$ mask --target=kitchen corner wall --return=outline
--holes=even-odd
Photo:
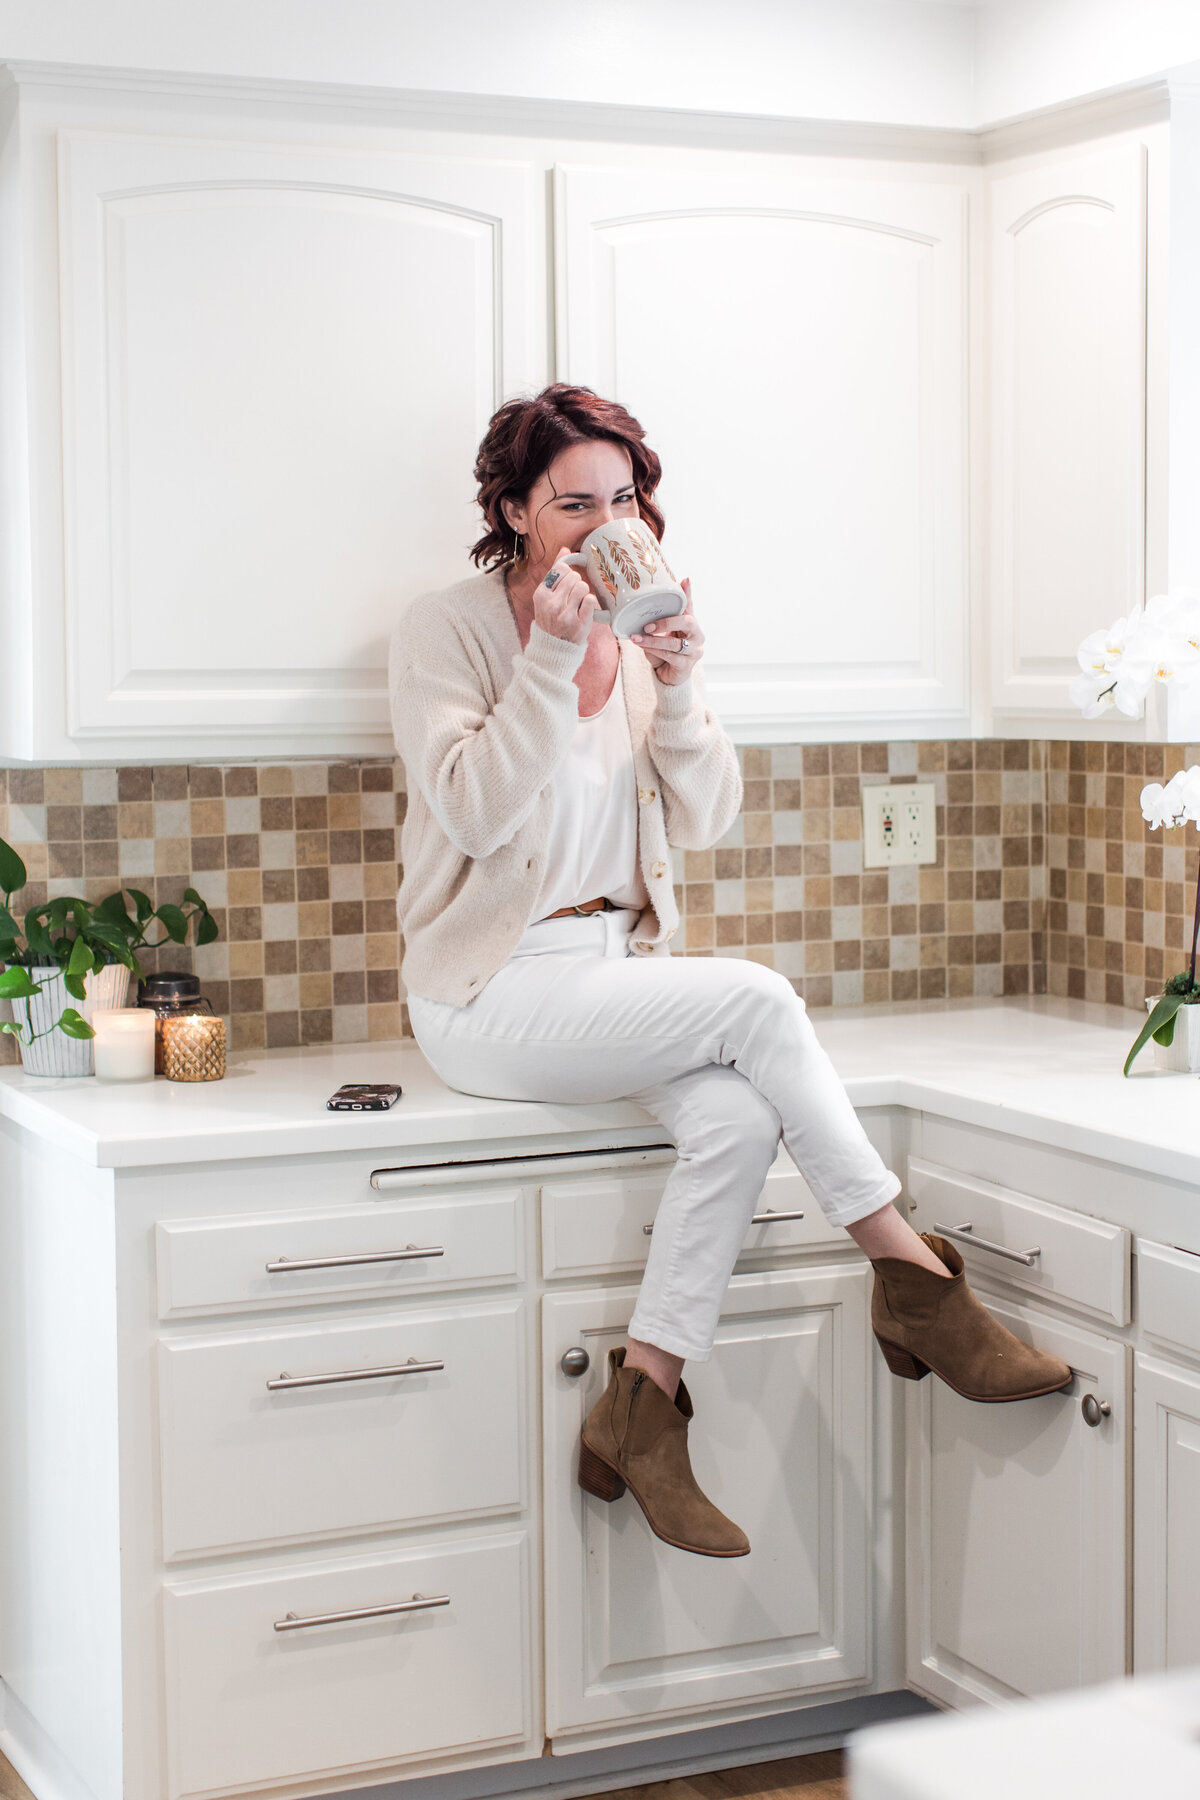
[[[1144,827],[1138,802],[1141,786],[1200,756],[1192,748],[977,740],[743,748],[744,811],[722,844],[710,851],[674,853],[686,954],[747,956],[785,972],[810,1006],[1043,991],[1142,1007],[1144,994],[1186,959],[1197,848]],[[267,765],[0,769],[0,833],[17,847],[31,873],[20,910],[63,892],[96,899],[120,884],[175,902],[193,884],[220,919],[220,941],[197,952],[170,949],[144,959],[146,967],[194,967],[237,1048],[384,1039],[407,1033],[394,905],[398,837],[406,806],[399,763],[340,759]],[[863,784],[932,780],[938,801],[938,860],[929,866],[864,871],[860,838]],[[15,1044],[0,1038],[0,1060],[14,1060]]]

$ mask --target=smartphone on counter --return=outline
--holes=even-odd
[[[327,1110],[381,1111],[390,1108],[403,1092],[399,1084],[350,1084],[342,1085],[327,1101]]]

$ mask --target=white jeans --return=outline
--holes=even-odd
[[[466,1093],[527,1101],[589,1104],[628,1096],[646,1109],[674,1139],[678,1154],[659,1205],[649,1255],[629,1335],[687,1359],[709,1359],[722,1297],[781,1138],[829,1219],[845,1227],[889,1204],[902,1185],[871,1146],[791,984],[779,973],[740,958],[631,957],[628,947],[637,912],[624,910],[540,922],[527,930],[514,954],[465,1007],[409,996],[412,1029],[423,1054],[447,1085]]]

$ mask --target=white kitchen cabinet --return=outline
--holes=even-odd
[[[910,1387],[908,1406],[908,1676],[914,1688],[951,1707],[1041,1694],[1118,1677],[1126,1672],[1126,1491],[1128,1349],[1107,1336],[979,1288],[990,1310],[1018,1336],[1071,1363],[1077,1377],[1071,1390],[1017,1403],[987,1404],[969,1401],[932,1376]],[[1088,1394],[1109,1410],[1090,1426],[1081,1405]]]
[[[1146,596],[1146,556],[1148,182],[1150,150],[1135,132],[1106,145],[1072,148],[988,171],[988,228],[991,362],[990,388],[991,488],[988,529],[991,698],[997,731],[1013,734],[1096,734],[1068,699],[1068,684],[1079,672],[1075,651],[1083,638],[1136,608]],[[1118,734],[1143,736],[1144,728],[1119,721]]]
[[[461,577],[472,537],[473,457],[489,416],[507,393],[538,381],[537,172],[525,158],[482,154],[467,137],[430,154],[394,145],[241,135],[230,121],[191,131],[51,125],[17,112],[9,133],[10,192],[6,252],[25,279],[22,297],[6,288],[0,325],[7,363],[27,376],[6,381],[10,464],[6,524],[14,651],[0,754],[42,761],[384,751],[391,747],[386,668],[389,632],[413,595]]]
[[[580,1426],[608,1381],[607,1350],[623,1340],[637,1288],[605,1288],[550,1294],[543,1300],[544,1489],[547,1658],[547,1733],[566,1748],[619,1739],[657,1719],[677,1729],[715,1705],[776,1702],[861,1684],[869,1678],[871,1491],[868,1458],[867,1311],[871,1271],[861,1263],[781,1269],[732,1278],[709,1362],[687,1364],[685,1378],[696,1412],[688,1433],[691,1461],[701,1487],[750,1537],[750,1556],[733,1560],[687,1556],[656,1538],[630,1494],[609,1505],[583,1492],[576,1478]],[[590,1360],[582,1376],[564,1371],[562,1356],[581,1347]]]
[[[1134,1382],[1135,1451],[1134,1456],[1134,1673],[1189,1667],[1200,1663],[1200,1540],[1196,1531],[1200,1512],[1200,1369],[1158,1356],[1140,1354],[1135,1357]]]
[[[788,172],[564,165],[555,172],[559,377],[617,394],[640,419],[664,463],[665,547],[678,575],[690,574],[707,638],[706,689],[726,725],[748,742],[858,736],[958,735],[968,730],[967,409],[967,237],[969,170],[940,182],[859,165],[851,178],[831,179],[800,160]]]
[[[278,1786],[291,1778],[332,1791],[371,1780],[372,1772],[470,1743],[479,1751],[530,1737],[534,1700],[526,1674],[532,1648],[527,1533],[514,1532],[417,1542],[355,1557],[246,1568],[163,1584],[168,1798]]]

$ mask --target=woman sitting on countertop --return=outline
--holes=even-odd
[[[678,1149],[658,1210],[627,1346],[609,1351],[609,1384],[583,1424],[578,1481],[609,1501],[629,1487],[656,1535],[681,1549],[722,1557],[748,1553],[748,1539],[698,1488],[687,1454],[691,1400],[680,1376],[685,1359],[710,1357],[722,1298],[781,1139],[828,1217],[849,1232],[875,1266],[872,1325],[890,1369],[913,1380],[932,1370],[969,1399],[1018,1400],[1068,1386],[1071,1368],[1009,1334],[974,1298],[953,1245],[915,1232],[894,1204],[901,1186],[870,1144],[789,980],[752,960],[671,956],[677,922],[668,846],[706,850],[727,832],[740,810],[741,784],[735,748],[706,705],[698,667],[705,644],[685,580],[686,608],[624,639],[597,617],[597,594],[568,558],[606,520],[641,519],[661,539],[665,520],[654,502],[662,467],[629,412],[585,388],[557,384],[495,412],[475,466],[485,530],[471,553],[484,572],[414,601],[393,636],[390,675],[394,735],[410,781],[399,905],[412,1032],[434,1070],[455,1090],[499,1098],[579,1104],[633,1098],[669,1131]]]

